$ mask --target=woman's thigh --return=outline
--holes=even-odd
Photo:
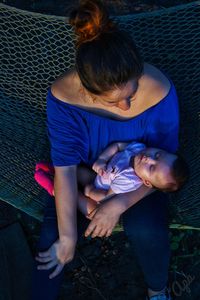
[[[168,271],[170,259],[170,246],[169,239],[168,216],[169,197],[165,194],[160,192],[156,192],[139,201],[138,203],[127,210],[123,215],[123,223],[125,231],[131,243],[134,252],[142,269],[147,286],[156,291],[163,289],[167,282],[168,278]]]
[[[148,241],[150,235],[154,234],[155,236],[164,230],[168,230],[169,205],[169,197],[168,195],[158,191],[157,191],[142,199],[137,203],[131,207],[122,215],[122,219],[125,232],[128,237],[135,237],[143,235]]]

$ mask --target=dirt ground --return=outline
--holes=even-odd
[[[65,279],[63,283],[59,300],[95,300],[101,299],[106,300],[144,300],[145,290],[143,275],[135,257],[132,252],[130,245],[123,232],[115,233],[110,239],[86,239],[78,245],[76,256],[73,262],[66,266]],[[177,300],[199,300],[200,290],[200,241],[200,233],[197,231],[186,231],[170,230],[171,251],[172,251],[169,274],[170,278],[170,283]],[[18,220],[23,228],[33,255],[35,251],[35,245],[38,239],[41,224],[29,216],[10,206],[0,201],[0,227],[6,226],[14,221]],[[108,3],[111,14],[127,14],[132,12],[139,13],[145,11],[151,11],[181,4],[192,2],[184,0],[157,0],[152,1],[110,0],[106,2]],[[66,15],[72,5],[72,1],[38,0],[39,1],[29,0],[3,0],[2,3],[26,10],[48,14],[59,15]]]

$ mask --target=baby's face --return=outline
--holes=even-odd
[[[136,155],[134,159],[134,169],[136,174],[143,180],[144,184],[150,187],[154,186],[158,188],[165,188],[166,184],[170,182],[174,182],[174,180],[171,174],[170,170],[173,163],[177,157],[176,155],[172,154],[160,149],[156,148],[146,148]]]

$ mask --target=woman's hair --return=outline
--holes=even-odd
[[[78,8],[70,12],[69,19],[69,23],[73,26],[77,36],[76,49],[76,60],[75,67],[83,86],[90,92],[94,94],[99,95],[111,90],[124,84],[131,79],[139,79],[143,72],[143,62],[137,49],[131,37],[125,32],[119,29],[115,23],[111,20],[105,7],[100,0],[87,0],[85,1],[80,1]]]

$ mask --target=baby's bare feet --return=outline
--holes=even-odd
[[[85,196],[90,197],[90,193],[93,188],[94,188],[93,184],[89,184],[85,186],[84,191]]]

